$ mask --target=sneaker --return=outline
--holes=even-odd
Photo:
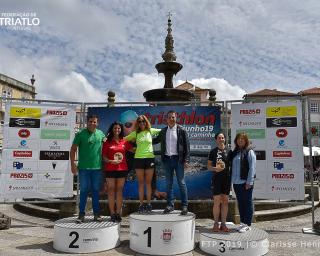
[[[218,222],[215,222],[213,228],[213,232],[219,232],[220,231],[219,224]]]
[[[119,215],[121,214],[115,214],[115,218],[116,222],[120,223],[122,220],[121,216]]]
[[[181,215],[187,215],[188,211],[188,210],[187,206],[183,206],[181,211]]]
[[[79,214],[78,218],[76,219],[76,223],[79,224],[84,223],[85,218],[84,214]]]
[[[171,213],[174,209],[173,207],[168,206],[164,209],[163,214],[167,214]]]
[[[98,222],[102,222],[103,219],[102,218],[99,214],[95,214],[94,217],[94,221]]]
[[[116,222],[117,221],[117,217],[116,214],[112,214],[111,217],[111,222]]]
[[[152,206],[150,203],[146,205],[145,208],[146,213],[151,213],[152,211]]]
[[[228,227],[227,227],[225,223],[221,223],[220,227],[220,231],[225,232],[229,232],[230,231]]]
[[[239,232],[241,233],[244,233],[251,230],[251,227],[245,224],[240,230],[239,228]]]
[[[145,210],[143,203],[142,205],[141,203],[138,209],[138,213],[142,214],[143,212],[144,214]]]
[[[245,225],[245,224],[241,222],[240,225],[236,228],[236,232],[237,230],[239,232]]]

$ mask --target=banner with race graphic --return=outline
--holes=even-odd
[[[74,134],[76,113],[75,108],[67,105],[19,104],[7,103],[3,136],[2,163],[0,185],[0,199],[8,201],[12,201],[23,198],[42,198],[69,197],[73,196],[73,179],[70,169],[69,152]]]
[[[232,127],[231,132],[233,141],[237,133],[243,132],[248,135],[251,145],[256,154],[257,159],[256,168],[256,176],[254,188],[254,197],[264,199],[282,199],[303,200],[305,195],[304,184],[303,134],[302,123],[302,107],[300,101],[290,102],[248,103],[249,104],[232,104]]]
[[[107,131],[112,122],[119,121],[124,124],[124,133],[126,135],[133,131],[135,126],[136,120],[139,115],[145,115],[149,120],[153,128],[164,128],[167,124],[166,115],[169,110],[173,110],[177,112],[177,123],[183,127],[187,132],[190,143],[190,147],[191,155],[190,164],[185,171],[185,177],[188,189],[188,195],[190,199],[212,198],[211,184],[212,172],[207,170],[208,153],[215,145],[214,135],[221,130],[220,108],[216,106],[198,106],[194,107],[186,106],[137,106],[133,107],[88,107],[88,115],[97,115],[99,118],[99,127],[103,132]],[[129,157],[128,161],[130,172],[124,188],[124,197],[127,199],[138,199],[138,185],[132,165],[133,157]],[[154,145],[154,149],[156,157],[157,191],[166,191],[165,176],[164,170],[161,163],[160,154],[160,145]],[[174,189],[178,199],[180,195],[179,190],[175,180]]]

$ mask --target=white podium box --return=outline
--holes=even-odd
[[[195,216],[192,212],[185,215],[180,215],[180,211],[174,211],[169,214],[162,214],[163,210],[153,210],[151,214],[144,214],[134,213],[130,215],[130,249],[139,253],[153,255],[171,255],[185,253],[194,249],[195,221]]]
[[[102,222],[96,222],[93,220],[93,216],[85,216],[85,222],[80,224],[75,223],[76,217],[72,217],[59,220],[55,222],[54,229],[53,247],[58,251],[64,252],[75,253],[88,253],[104,251],[112,249],[116,247],[120,244],[120,236],[119,238],[120,225],[117,223],[111,222],[109,217],[104,216]]]
[[[251,226],[251,230],[244,233],[240,233],[234,228],[239,227],[232,223],[227,223],[227,227],[231,230],[228,233],[224,232],[213,232],[212,230],[213,226],[199,229],[200,237],[199,246],[201,250],[209,254],[218,256],[222,255],[227,256],[259,256],[267,254],[269,250],[268,234],[264,231]]]

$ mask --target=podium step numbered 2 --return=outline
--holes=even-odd
[[[55,222],[54,229],[54,233],[53,246],[57,251],[73,253],[88,253],[99,252],[108,250],[112,249],[116,247],[120,244],[120,238],[119,234],[120,230],[120,225],[116,223],[110,221],[110,217],[103,217],[103,222],[96,222],[93,220],[93,216],[85,216],[85,222],[80,224],[75,223],[77,217],[72,217],[59,220]]]

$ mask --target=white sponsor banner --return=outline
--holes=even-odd
[[[23,172],[34,172],[38,170],[38,163],[37,161],[16,159],[12,160],[6,160],[4,164],[2,165],[6,167],[2,169],[3,172],[1,173],[8,172],[16,171]]]
[[[31,140],[35,139],[39,139],[39,135],[40,129],[28,128],[12,128],[8,129],[8,138],[11,139],[18,139],[18,138]]]
[[[71,120],[65,116],[59,116],[55,117],[49,116],[45,116],[41,121],[41,128],[45,128],[52,129],[56,128],[58,129],[71,128],[71,124],[70,122]]]
[[[232,141],[239,131],[247,133],[251,146],[256,153],[257,159],[256,177],[254,191],[254,197],[264,199],[304,199],[303,155],[302,150],[303,146],[302,117],[302,108],[300,100],[293,102],[279,102],[236,104],[232,104],[231,135]]]
[[[36,182],[37,180],[37,174],[36,174],[32,172],[24,172],[18,171],[20,172],[13,172],[6,174],[2,174],[4,175],[0,177],[6,180],[10,183],[10,182],[21,181],[29,181],[27,182],[28,184],[30,180],[31,181]]]
[[[69,140],[58,140],[60,139],[54,140],[49,140],[45,139],[47,140],[41,140],[40,143],[40,150],[53,151],[63,151],[67,149],[68,149],[70,143]]]
[[[38,150],[39,146],[39,141],[37,140],[21,139],[15,140],[17,139],[13,139],[9,141],[6,141],[6,144],[4,144],[4,148],[5,147],[8,149],[28,150]]]
[[[49,171],[47,172],[39,173],[37,174],[38,178],[39,186],[40,188],[40,184],[42,186],[49,186],[53,183],[57,183],[64,184],[66,176],[68,176],[65,172],[61,172]]]
[[[43,171],[42,172],[45,170],[50,171],[63,171],[70,172],[70,162],[67,160],[63,161],[49,160],[43,160],[39,162],[39,171]]]
[[[76,115],[75,107],[67,105],[41,104],[19,104],[7,103],[6,107],[4,131],[2,159],[2,171],[0,179],[1,196],[1,200],[15,200],[21,198],[41,198],[64,197],[72,196],[73,192],[73,177],[70,172],[69,162],[63,159],[69,159],[68,152],[69,152],[74,134]],[[52,152],[51,155],[58,154],[64,156],[51,161],[47,160],[40,160],[40,152]],[[43,153],[41,159],[47,158]]]

